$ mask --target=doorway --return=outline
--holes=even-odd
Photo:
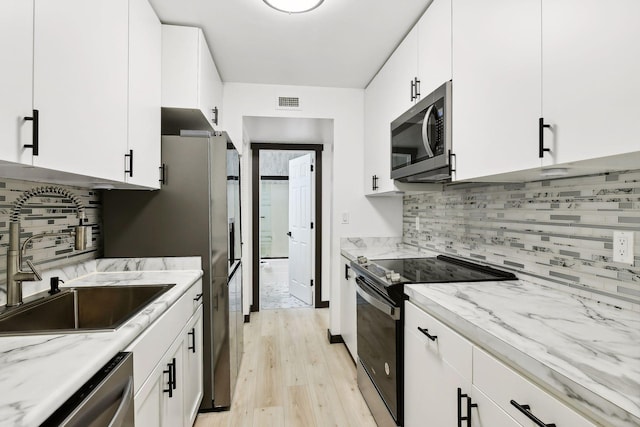
[[[252,155],[252,241],[254,257],[252,261],[253,275],[251,312],[265,309],[311,307],[324,307],[321,298],[321,259],[322,203],[321,199],[322,175],[322,144],[297,144],[251,143]]]

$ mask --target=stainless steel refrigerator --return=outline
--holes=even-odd
[[[238,153],[224,132],[215,136],[205,137],[162,136],[163,183],[159,191],[110,190],[103,193],[104,255],[111,257],[201,256],[203,272],[204,344],[204,395],[200,411],[228,409],[234,391],[243,348],[242,282],[240,260],[241,254],[240,231],[240,165]]]

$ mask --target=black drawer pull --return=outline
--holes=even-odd
[[[192,350],[192,353],[196,353],[196,345],[195,328],[192,328],[190,332],[188,332],[188,335],[192,337],[192,345],[190,345],[188,346],[188,350]]]
[[[427,329],[419,327],[417,329],[422,333],[428,337],[431,341],[436,341],[437,337],[438,336],[429,334],[428,329]]]
[[[39,156],[39,110],[34,109],[32,117],[24,117],[24,120],[29,121],[33,121],[32,136],[32,144],[25,144],[23,148],[32,148],[32,156]]]
[[[194,299],[194,301],[198,301],[202,298],[203,294],[201,293],[199,293],[199,295],[198,293]]]
[[[552,126],[544,123],[544,118],[539,118],[539,158],[543,158],[544,154],[544,152],[548,152],[552,151],[548,148],[544,148],[544,130],[545,128],[549,128]]]
[[[556,427],[555,423],[546,424],[535,416],[530,410],[531,409],[529,405],[522,405],[515,401],[514,399],[509,402],[538,426],[541,427]]]
[[[472,408],[478,408],[478,403],[472,403],[471,397],[466,394],[463,394],[461,388],[457,388],[457,401],[458,423],[458,427],[462,427],[462,422],[466,421],[467,427],[472,427]],[[462,401],[463,397],[467,399],[467,416],[463,417],[462,414]]]
[[[163,389],[163,392],[169,394],[169,398],[173,398],[174,382],[174,370],[172,367],[173,363],[168,363],[167,366],[167,370],[163,370],[163,374],[168,374],[169,378],[168,379],[167,385],[168,389]]]

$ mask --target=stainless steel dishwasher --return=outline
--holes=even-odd
[[[73,427],[134,427],[133,380],[133,358],[132,353],[120,352],[104,366],[40,426],[43,427],[56,426]]]

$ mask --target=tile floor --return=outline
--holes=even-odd
[[[260,309],[264,310],[294,308],[311,307],[302,301],[290,295],[289,290],[288,259],[267,259],[261,260],[260,271]]]

